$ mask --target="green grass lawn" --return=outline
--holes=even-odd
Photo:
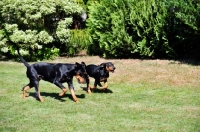
[[[180,63],[176,61],[160,60],[107,60],[97,57],[92,57],[84,56],[86,57],[60,58],[49,62],[59,63],[57,62],[68,62],[72,63],[84,61],[87,64],[99,64],[103,62],[110,61],[114,63],[117,69],[116,69],[115,73],[110,73],[110,76],[108,80],[109,88],[106,92],[96,90],[90,95],[83,89],[87,85],[77,83],[75,79],[74,80],[75,92],[81,103],[76,103],[71,100],[71,96],[69,90],[64,97],[60,98],[57,95],[62,91],[54,85],[44,81],[40,81],[40,88],[41,94],[45,101],[43,104],[35,99],[35,90],[33,89],[29,90],[26,99],[22,99],[22,87],[28,83],[28,79],[26,76],[26,67],[21,63],[6,61],[0,61],[0,132],[21,132],[80,132],[132,132],[136,131],[169,132],[200,132],[200,65],[192,65]]]

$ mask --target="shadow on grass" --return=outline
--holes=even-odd
[[[41,92],[41,94],[40,92],[41,96],[50,97],[58,100],[62,102],[66,101],[66,100],[62,98],[66,98],[66,97],[72,100],[73,101],[74,101],[71,94],[66,94],[63,96],[59,96],[59,94],[57,93],[53,93]],[[36,100],[40,101],[34,92],[32,93],[33,92],[29,93],[29,96],[31,96],[35,98],[36,98]],[[85,98],[85,94],[80,94],[82,95],[76,95],[77,98]]]
[[[113,93],[113,91],[109,89],[101,90],[97,88],[93,89],[90,90],[94,93]],[[83,90],[87,92],[87,87],[81,87]]]

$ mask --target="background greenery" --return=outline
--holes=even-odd
[[[92,3],[89,7],[89,18],[87,24],[89,30],[92,37],[92,53],[100,54],[105,57],[126,58],[140,57],[145,58],[182,58],[199,59],[200,45],[199,47],[200,27],[200,2],[195,0],[182,0],[178,1],[174,0],[147,0],[149,1],[141,0],[113,0],[109,1],[103,0],[98,3]]]
[[[1,22],[0,31],[0,36],[1,44],[0,42],[1,53],[6,53],[14,55],[17,46],[23,48],[22,54],[27,56],[27,59],[34,60],[49,59],[60,54],[60,50],[64,49],[62,48],[70,50],[74,45],[70,45],[69,41],[70,39],[70,32],[69,28],[72,22],[72,16],[76,14],[80,14],[83,12],[83,8],[79,6],[75,0],[56,0],[58,1],[51,0],[47,0],[43,1],[39,0],[12,0],[10,1],[6,0],[2,0],[0,3],[0,9],[1,15],[0,24]]]
[[[22,87],[27,84],[29,80],[26,76],[26,68],[23,64],[9,61],[0,61],[0,69],[0,132],[26,132],[24,131],[32,132],[45,132],[49,131],[54,132],[81,132],[85,131],[90,132],[130,132],[134,131],[175,132],[200,132],[200,88],[199,90],[200,82],[200,66],[191,65],[176,61],[154,60],[138,60],[134,59],[108,60],[103,59],[96,56],[90,57],[85,57],[61,58],[47,62],[56,63],[61,63],[70,62],[68,63],[80,62],[80,60],[84,60],[86,64],[98,64],[103,62],[110,61],[114,63],[116,67],[115,72],[110,74],[108,81],[109,85],[109,89],[107,92],[103,92],[96,90],[89,96],[83,88],[87,87],[85,84],[81,85],[74,79],[75,92],[80,101],[80,103],[73,102],[69,90],[64,97],[60,98],[57,95],[62,91],[56,86],[44,81],[40,81],[40,87],[41,95],[45,101],[43,104],[35,99],[35,90],[31,89],[27,94],[28,98],[24,99],[22,97]],[[91,79],[92,84],[95,79]]]
[[[200,2],[197,0],[158,0],[109,0],[59,0],[55,2],[54,0],[39,1],[25,0],[20,1],[12,0],[8,1],[4,0],[0,2],[0,55],[15,55],[16,46],[20,46],[22,50],[22,54],[28,58],[25,59],[36,60],[49,59],[59,55],[73,56],[83,49],[90,55],[98,55],[107,58],[146,58],[195,59],[199,60],[200,56],[199,51],[200,53]],[[75,30],[71,28],[72,22],[74,16],[79,16],[85,12],[88,14],[88,18],[86,22],[86,28]]]

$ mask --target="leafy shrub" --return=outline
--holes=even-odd
[[[123,42],[130,38],[126,33],[124,25],[123,13],[123,9],[124,5],[117,4],[118,1],[106,1],[104,0],[100,2],[102,3],[91,3],[91,6],[87,7],[89,8],[89,18],[87,22],[87,25],[89,29],[89,31],[93,41],[91,42],[93,43],[92,48],[89,49],[91,53],[103,55],[105,57],[113,57],[111,56],[119,57],[121,52],[119,52],[123,46],[122,47]]]
[[[159,1],[155,0],[147,0],[149,1],[141,0],[113,0],[109,1],[105,0],[101,0],[100,2],[90,2],[89,8],[89,18],[87,22],[88,29],[92,39],[92,44],[88,49],[91,54],[95,54],[103,56],[107,58],[111,57],[118,58],[132,58],[136,57],[147,58],[183,58],[198,59],[200,55],[199,53],[200,51],[199,39],[200,35],[200,3],[195,0],[182,0],[178,1],[174,0],[163,0]]]
[[[126,57],[133,57],[138,54],[143,57],[153,57],[158,53],[156,52],[161,50],[162,54],[169,54],[174,51],[169,47],[168,42],[166,38],[166,32],[164,31],[164,27],[166,24],[166,9],[162,7],[162,2],[154,2],[154,0],[144,1],[139,1],[135,0],[131,1],[127,0],[119,0],[110,2],[103,0],[100,3],[94,4],[89,7],[89,13],[88,27],[93,40],[94,47],[99,48],[102,53],[103,57],[117,57],[121,58]]]
[[[24,51],[28,51],[27,55],[29,59],[38,60],[47,59],[51,58],[60,53],[59,48],[63,48],[63,45],[67,45],[69,43],[69,39],[70,35],[69,26],[72,22],[72,14],[80,14],[83,12],[83,8],[80,7],[75,0],[70,0],[64,1],[60,0],[56,1],[52,0],[40,1],[41,0],[27,1],[12,1],[2,0],[0,3],[0,29],[2,29],[6,35],[0,35],[0,53],[5,52],[15,55],[16,46],[17,47],[23,48]],[[69,46],[65,48],[70,50]]]
[[[194,0],[180,0],[178,3],[176,0],[172,0],[168,3],[170,8],[169,14],[170,13],[171,14],[171,18],[167,19],[170,20],[169,24],[170,30],[168,33],[168,39],[174,50],[175,50],[176,56],[178,58],[185,59],[183,58],[190,59],[196,59],[200,60],[200,46],[199,42],[200,34],[200,4],[198,1]]]
[[[88,46],[89,48],[90,42],[90,37],[88,33],[87,29],[82,30],[78,30],[74,29],[76,30],[70,30],[70,38],[69,43],[65,46],[69,48],[69,50],[63,51],[65,54],[65,51],[68,56],[72,56],[78,53],[79,51],[85,49],[86,51]]]

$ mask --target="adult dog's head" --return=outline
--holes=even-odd
[[[86,64],[83,62],[81,62],[81,64],[77,62],[75,64],[75,69],[76,73],[75,76],[79,84],[80,83],[86,83],[89,79],[89,78],[86,71]]]
[[[115,68],[116,69],[113,63],[111,62],[105,62],[107,63],[102,63],[100,64],[100,68],[105,68],[103,69],[107,72],[111,72],[114,73]]]

